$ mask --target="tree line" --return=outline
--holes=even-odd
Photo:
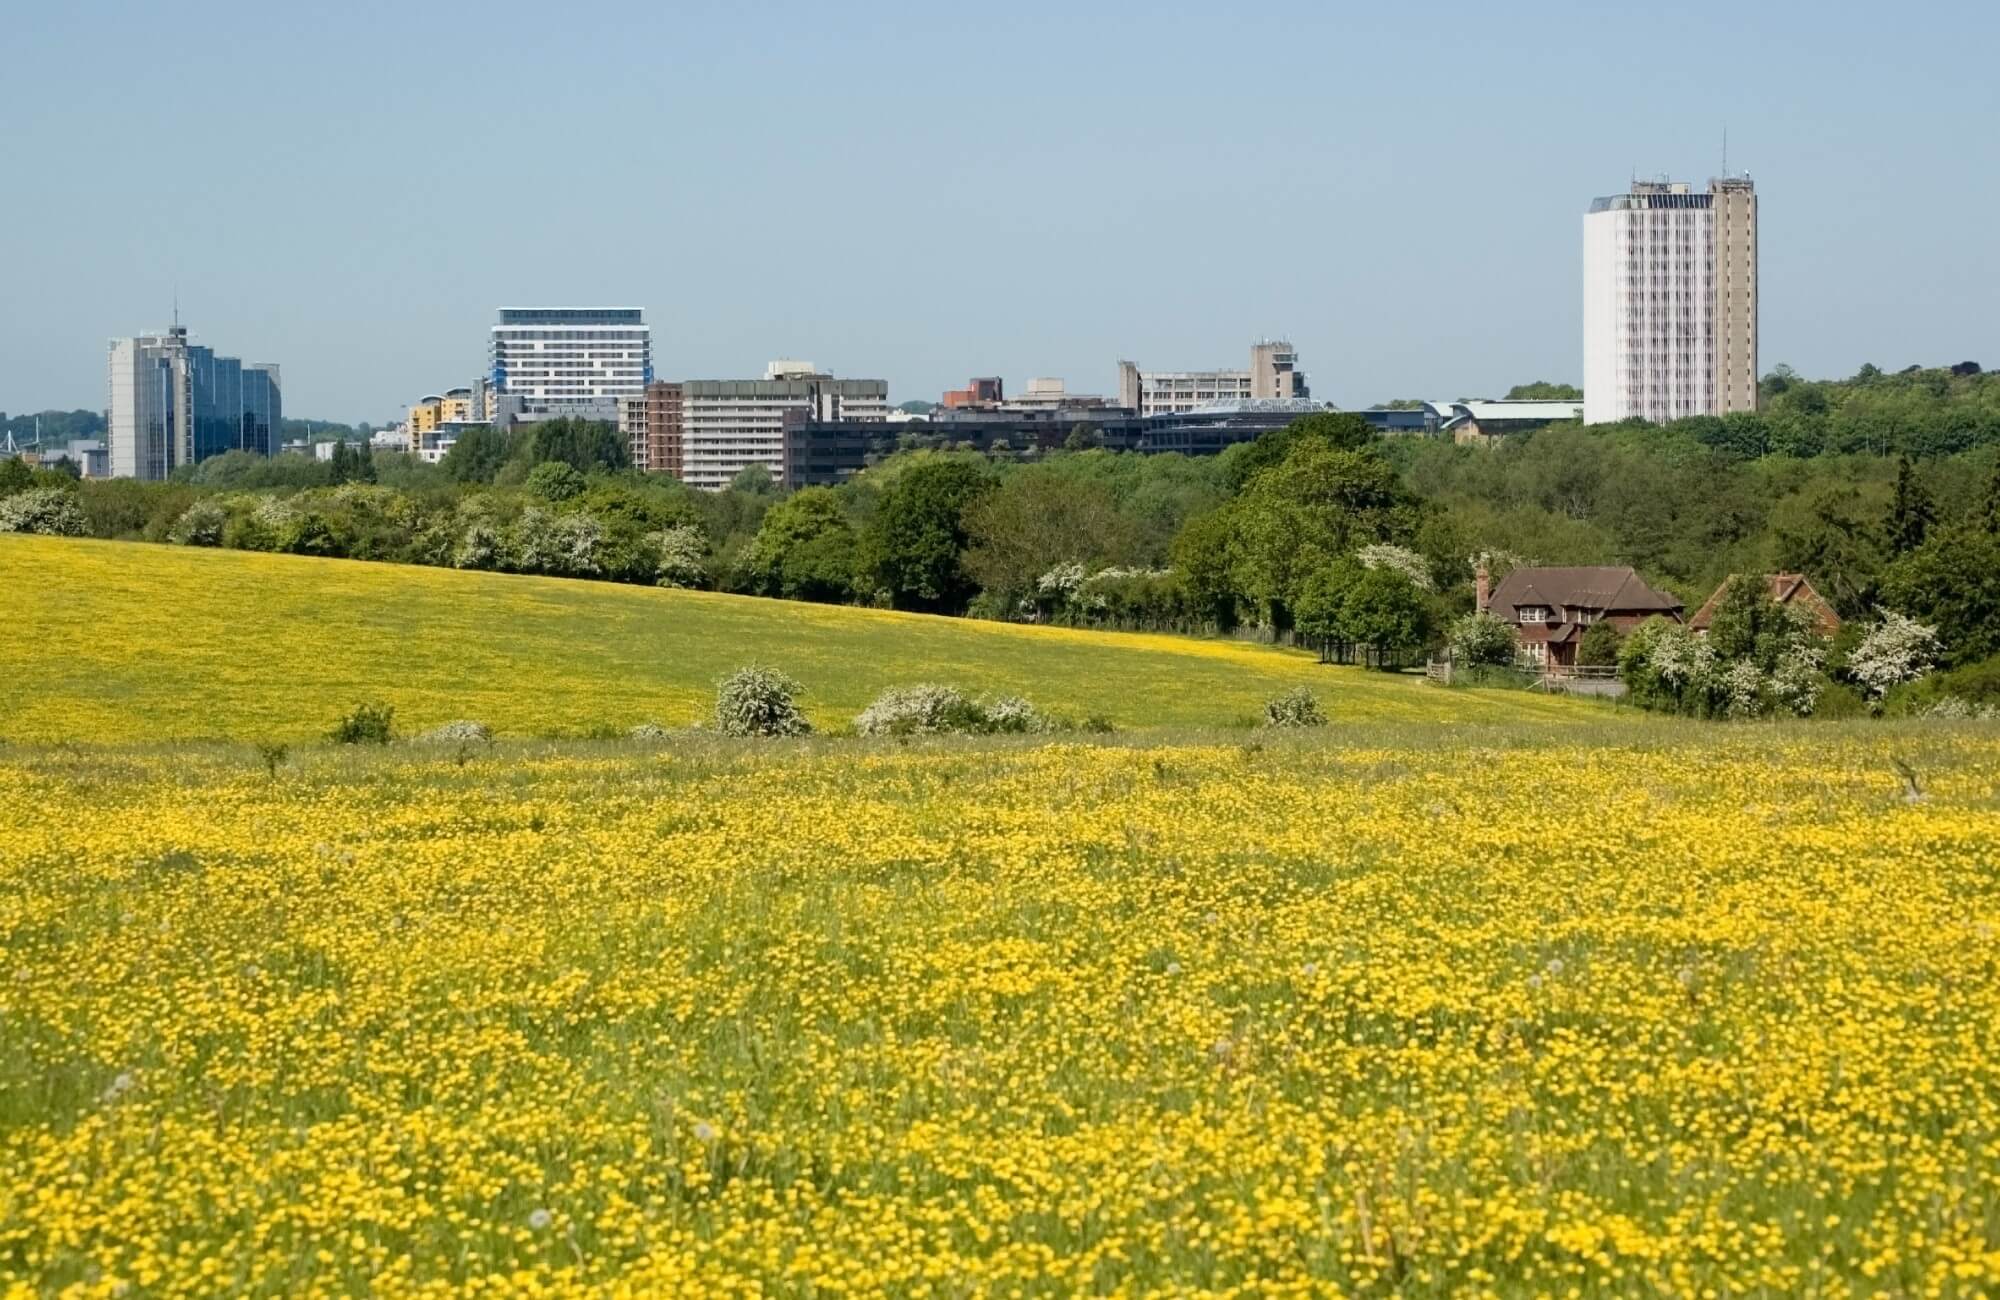
[[[1392,663],[1440,644],[1452,622],[1470,610],[1473,557],[1508,564],[1629,564],[1693,609],[1732,574],[1801,571],[1851,620],[1890,607],[1936,628],[1948,667],[2000,654],[2000,422],[2000,380],[1961,368],[1811,384],[1781,369],[1766,379],[1763,412],[1655,426],[1558,424],[1476,448],[1428,438],[1379,438],[1355,415],[1320,413],[1210,458],[1057,450],[1028,462],[934,449],[896,453],[839,487],[780,492],[760,467],[715,494],[631,469],[625,445],[609,425],[559,420],[508,433],[470,430],[439,464],[342,447],[330,461],[230,453],[181,470],[170,483],[67,482],[90,534],[706,588],[736,593],[1093,626],[1301,638]]]

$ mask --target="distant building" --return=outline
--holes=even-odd
[[[83,478],[104,478],[109,476],[107,445],[102,439],[71,439],[62,447],[54,448],[43,445],[35,455],[36,463],[46,467],[67,461],[75,466]]]
[[[1756,409],[1758,400],[1758,205],[1753,183],[1746,177],[1711,180],[1705,193],[1684,182],[1634,181],[1628,193],[1594,199],[1583,221],[1585,418],[1592,424],[1639,418],[1657,422]]]
[[[414,440],[428,433],[435,433],[443,424],[462,425],[474,422],[481,417],[475,413],[474,389],[468,386],[450,389],[442,395],[427,395],[410,407],[407,418],[407,430]]]
[[[1118,404],[1146,416],[1187,412],[1219,402],[1304,399],[1310,396],[1305,374],[1297,369],[1298,355],[1289,342],[1264,340],[1252,346],[1249,370],[1181,371],[1146,371],[1129,361],[1119,361]]]
[[[1595,623],[1607,621],[1623,633],[1656,615],[1680,622],[1682,605],[1677,598],[1649,587],[1631,567],[1526,567],[1513,570],[1489,591],[1488,572],[1483,564],[1475,572],[1475,606],[1512,625],[1522,657],[1539,668],[1573,666],[1583,634]]]
[[[1840,631],[1842,620],[1831,604],[1822,597],[1803,574],[1777,573],[1761,575],[1767,593],[1775,604],[1800,609],[1806,614],[1809,625],[1817,635],[1830,639]],[[1688,621],[1690,629],[1700,635],[1706,635],[1728,586],[1739,575],[1731,575],[1702,605]]]
[[[1422,407],[1427,432],[1449,435],[1460,444],[1486,444],[1504,435],[1542,428],[1551,424],[1582,419],[1585,404],[1577,400],[1467,400],[1426,402]]]
[[[159,480],[167,478],[179,465],[193,464],[226,451],[242,449],[272,456],[280,450],[282,411],[280,372],[275,364],[247,364],[188,341],[187,329],[177,326],[168,332],[112,340],[109,346],[106,460],[109,476]]]
[[[996,405],[1004,401],[1004,384],[1000,377],[970,379],[966,388],[945,391],[942,395],[941,405],[946,408],[987,405]]]
[[[617,421],[619,400],[639,396],[653,377],[649,327],[644,323],[642,308],[500,308],[498,322],[491,327],[489,354],[490,410],[474,414],[501,424],[568,416]]]
[[[937,411],[927,424],[894,426],[879,422],[816,420],[799,411],[785,421],[781,483],[788,488],[842,483],[898,448],[900,438],[915,436],[933,440],[945,446],[987,452],[1041,453],[1063,448],[1079,425],[1088,429],[1094,445],[1110,450],[1143,454],[1172,452],[1207,456],[1283,427],[1301,416],[1331,409],[1306,399],[1247,400],[1214,404],[1198,411],[1145,416],[1117,407],[1067,407],[1032,410],[963,408]]]
[[[634,467],[642,471],[682,477],[684,465],[684,389],[681,383],[655,381],[648,383],[640,396],[623,399],[620,406],[620,431],[626,441]]]
[[[887,382],[879,379],[837,379],[802,360],[773,361],[761,380],[688,380],[682,385],[684,429],[681,478],[692,486],[713,490],[725,487],[739,471],[760,464],[777,480],[785,474],[787,416],[811,421],[886,425],[889,407]]]

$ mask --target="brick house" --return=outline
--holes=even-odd
[[[1577,647],[1590,625],[1607,621],[1623,634],[1655,615],[1680,623],[1683,606],[1677,598],[1651,588],[1628,566],[1517,568],[1489,590],[1488,573],[1482,565],[1475,573],[1477,607],[1512,625],[1523,659],[1543,668],[1575,666]]]
[[[1836,611],[1813,587],[1804,575],[1780,573],[1762,575],[1772,601],[1781,606],[1795,606],[1807,612],[1813,632],[1829,639],[1839,632],[1842,621]],[[1689,620],[1689,627],[1699,635],[1706,634],[1728,586],[1738,575],[1732,575],[1708,599]]]

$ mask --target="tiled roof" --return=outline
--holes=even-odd
[[[1682,602],[1645,584],[1630,567],[1622,566],[1518,568],[1510,573],[1493,588],[1488,609],[1505,621],[1517,621],[1519,607],[1540,605],[1553,609],[1578,608],[1600,613],[1647,613],[1678,614]]]

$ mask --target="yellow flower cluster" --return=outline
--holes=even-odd
[[[2000,735],[1875,728],[1603,728],[1592,747],[1435,734],[1118,747],[992,743],[502,747],[492,755],[309,752],[276,773],[236,750],[0,752],[0,1294],[995,1295],[1021,1294],[1972,1295],[2000,1289]],[[1922,797],[1907,795],[1889,756],[1918,771]]]

